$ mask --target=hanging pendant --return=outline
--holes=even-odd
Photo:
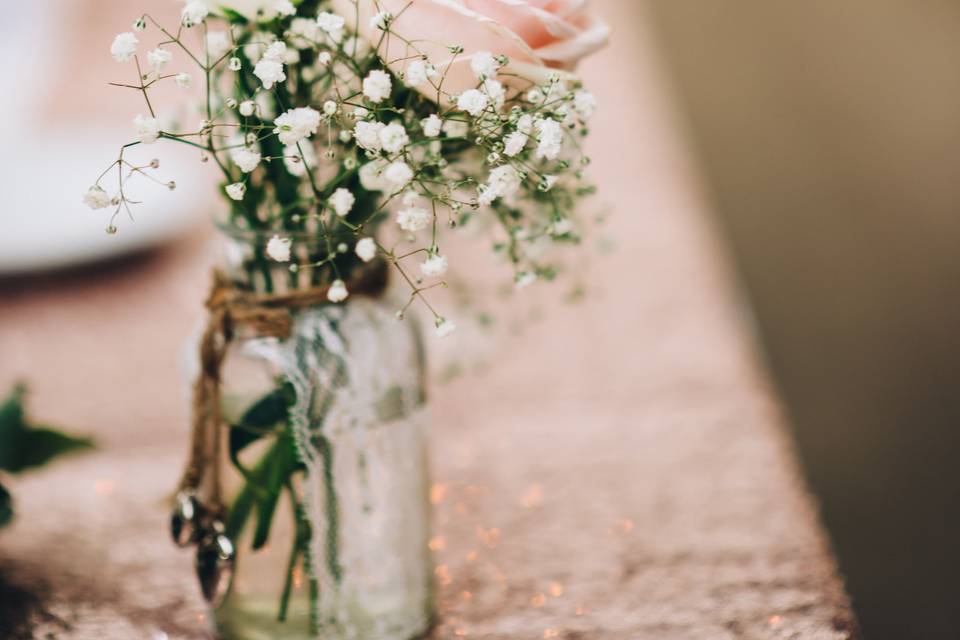
[[[199,542],[196,559],[196,570],[202,593],[205,598],[215,609],[222,603],[230,588],[234,571],[235,551],[232,541],[223,533],[224,527],[222,522],[215,520],[209,529],[205,531]]]
[[[199,522],[201,513],[201,506],[194,493],[189,490],[181,490],[175,497],[175,501],[170,520],[171,535],[176,545],[180,547],[186,547],[193,543],[197,542],[200,532]]]

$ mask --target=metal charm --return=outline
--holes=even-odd
[[[235,550],[232,541],[223,533],[224,529],[222,522],[216,519],[204,533],[198,545],[196,560],[196,570],[202,593],[205,599],[215,608],[219,606],[229,592],[233,577],[235,560]]]
[[[180,547],[186,547],[193,543],[197,542],[201,533],[200,520],[202,508],[194,493],[188,489],[177,493],[170,519],[171,534],[175,544]]]

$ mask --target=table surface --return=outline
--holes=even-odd
[[[588,298],[505,339],[495,352],[496,367],[434,385],[432,406],[438,579],[441,620],[435,638],[534,639],[853,638],[856,624],[812,500],[808,495],[775,397],[685,155],[676,135],[648,42],[641,29],[586,64],[602,106],[594,129],[595,173],[614,214],[606,229],[617,249],[591,266]],[[31,407],[37,418],[96,434],[100,449],[12,481],[19,516],[0,536],[0,627],[17,637],[69,639],[206,638],[209,632],[188,554],[172,547],[165,528],[166,504],[186,452],[187,416],[180,366],[185,337],[198,326],[210,260],[210,239],[203,234],[145,258],[48,277],[0,283],[0,389],[21,378],[31,382]],[[630,4],[611,1],[600,4],[614,24],[640,24]],[[636,60],[625,74],[620,60]]]

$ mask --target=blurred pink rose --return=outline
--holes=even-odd
[[[471,57],[480,52],[507,55],[511,64],[503,71],[537,83],[543,83],[554,70],[572,70],[580,59],[606,45],[610,28],[588,10],[588,0],[412,0],[378,0],[380,8],[397,16],[389,28],[425,53],[442,74],[450,66],[442,88],[446,93],[457,94],[476,85],[477,81],[470,67]],[[413,52],[400,38],[391,38],[380,47],[381,58],[389,62],[393,71],[401,71]],[[373,0],[358,0],[360,34],[375,43],[380,40],[381,33],[369,20],[378,12]],[[334,0],[334,9],[346,19],[348,26],[354,23],[355,5],[351,0]],[[465,51],[451,64],[450,45],[461,45]]]

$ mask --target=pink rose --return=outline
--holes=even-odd
[[[572,70],[580,59],[606,45],[610,28],[588,10],[588,0],[411,0],[378,0],[380,8],[396,16],[389,29],[412,43],[429,58],[441,74],[450,66],[442,88],[445,93],[458,94],[477,85],[477,79],[471,69],[473,55],[483,52],[507,56],[511,63],[502,71],[536,83],[544,83],[554,70]],[[414,52],[399,37],[384,40],[379,53],[395,72],[402,71]],[[380,40],[382,33],[370,20],[378,11],[373,0],[358,0],[360,34],[375,44]],[[350,0],[334,0],[334,8],[352,27],[355,17],[355,4]],[[449,45],[461,45],[465,52],[452,61]],[[423,93],[430,95],[428,87]]]

